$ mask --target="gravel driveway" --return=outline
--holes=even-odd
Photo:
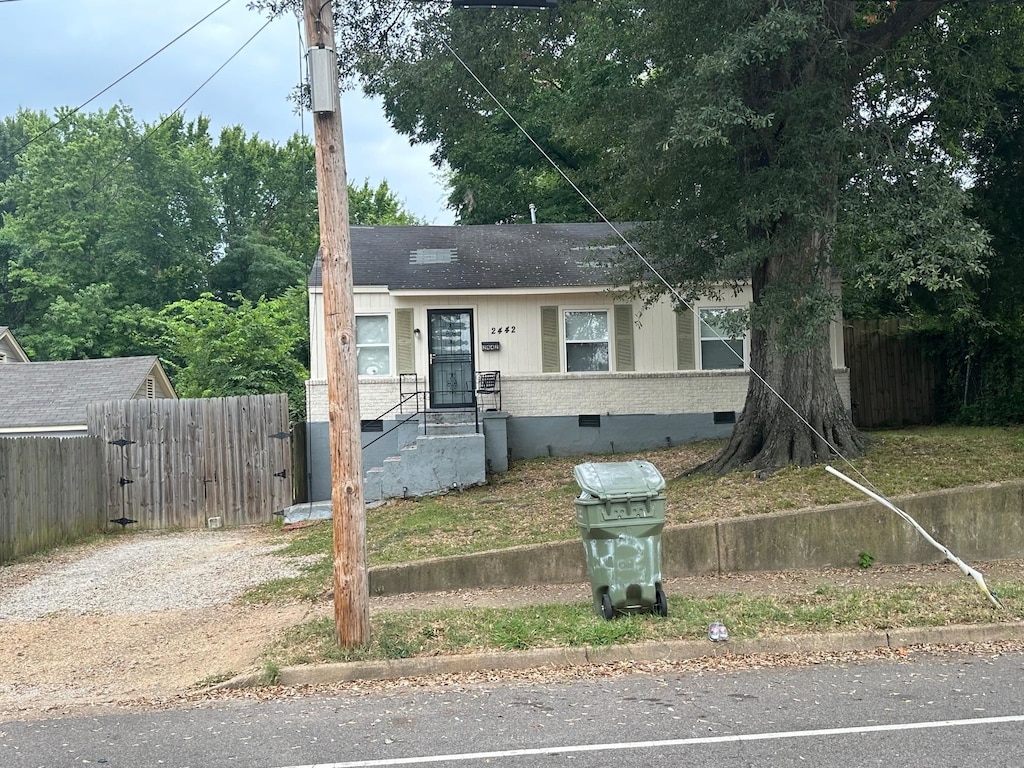
[[[296,561],[271,554],[283,543],[268,529],[236,529],[216,531],[114,535],[95,543],[61,549],[46,556],[0,568],[0,720],[54,714],[90,707],[170,699],[202,680],[252,669],[262,648],[283,629],[302,621],[311,614],[309,605],[289,604],[252,607],[236,604],[234,599],[252,585],[298,573]]]

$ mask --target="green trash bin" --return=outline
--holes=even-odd
[[[609,620],[617,613],[650,611],[662,616],[667,616],[667,601],[662,587],[661,564],[662,559],[661,536],[665,518],[664,478],[650,462],[637,460],[626,462],[588,463],[577,465],[573,470],[582,494],[575,500],[577,520],[582,536],[596,613]]]

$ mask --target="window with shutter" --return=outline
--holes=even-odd
[[[743,335],[735,330],[735,323],[742,319],[743,308],[736,307],[700,308],[701,348],[701,370],[722,370],[743,368],[745,360],[745,343]]]
[[[632,305],[614,305],[615,349],[615,365],[617,371],[635,371],[634,355],[633,316]]]
[[[389,320],[388,315],[360,315],[355,318],[356,324],[356,342],[358,374],[372,376],[385,376],[391,374],[390,355]]]
[[[564,312],[566,372],[585,372],[608,371],[610,367],[609,342],[609,313],[604,310],[567,310]]]
[[[542,306],[541,311],[541,336],[542,372],[548,373],[561,371],[559,345],[558,310],[557,306]]]
[[[415,346],[413,312],[412,308],[400,308],[395,310],[396,350],[396,374],[408,374],[415,373]]]

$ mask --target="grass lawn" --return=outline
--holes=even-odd
[[[465,652],[474,650],[616,643],[702,637],[710,617],[725,622],[734,638],[795,632],[939,625],[1015,619],[1024,581],[994,585],[1008,609],[996,613],[967,579],[963,584],[878,591],[822,587],[810,595],[762,597],[733,595],[714,599],[673,598],[668,619],[631,615],[608,623],[596,617],[589,603],[509,609],[473,609],[396,612],[375,616],[371,646],[357,651],[340,651],[334,646],[331,622],[313,622],[297,627],[268,654],[275,664]],[[584,461],[617,461],[643,457],[656,465],[667,480],[666,526],[860,500],[864,496],[820,467],[785,469],[762,481],[742,472],[722,477],[682,475],[717,452],[722,442],[713,441],[627,455],[538,459],[518,462],[486,486],[448,495],[417,500],[397,500],[367,513],[368,562],[371,566],[579,537],[572,499],[579,493],[571,469]],[[942,428],[875,432],[867,456],[835,467],[890,497],[973,484],[1024,478],[1024,428]],[[316,599],[330,589],[332,525],[325,523],[291,534],[282,555],[324,555],[299,578],[272,583],[250,593],[248,600]]]

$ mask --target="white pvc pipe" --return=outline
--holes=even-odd
[[[913,526],[928,542],[942,553],[946,559],[957,565],[963,573],[971,577],[982,591],[996,607],[1003,607],[998,598],[987,586],[981,573],[966,564],[933,537],[911,516],[884,497],[872,491],[831,466],[825,465],[826,471],[838,477],[850,485],[894,512]]]

